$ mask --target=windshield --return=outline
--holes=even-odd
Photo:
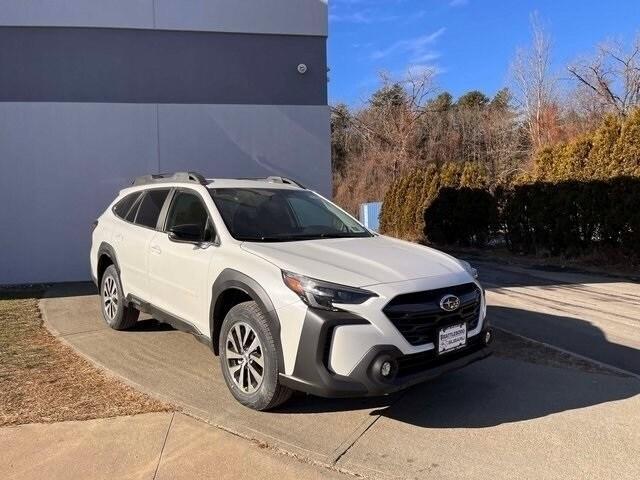
[[[371,237],[371,233],[348,215],[315,193],[304,190],[274,189],[220,188],[209,191],[231,235],[237,240],[259,242],[276,242],[309,240],[329,238]]]

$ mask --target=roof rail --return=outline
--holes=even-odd
[[[306,187],[300,183],[292,179],[286,177],[278,176],[270,176],[265,179],[269,182],[274,183],[279,183],[293,185],[303,189],[307,189],[307,187]]]
[[[208,185],[210,182],[205,179],[207,178],[196,172],[177,172],[173,173],[166,173],[146,175],[135,178],[132,183],[133,186],[148,185],[148,184],[167,183],[177,182],[184,183],[197,183],[204,186]]]

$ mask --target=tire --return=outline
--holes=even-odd
[[[101,308],[104,320],[110,327],[116,330],[124,330],[130,328],[136,324],[140,312],[136,309],[130,306],[125,306],[125,300],[119,274],[115,266],[111,264],[105,271],[102,277],[100,288]]]
[[[266,316],[255,302],[249,301],[234,306],[227,314],[222,325],[219,342],[221,368],[226,383],[233,396],[242,404],[252,409],[262,411],[272,409],[284,403],[290,398],[293,391],[279,383],[279,359],[277,347]]]

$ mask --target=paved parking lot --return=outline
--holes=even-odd
[[[277,413],[258,413],[242,407],[228,394],[215,357],[191,336],[150,321],[143,321],[134,332],[114,332],[101,323],[98,300],[85,285],[53,288],[40,304],[48,324],[83,354],[145,391],[180,405],[185,412],[243,436],[268,443],[299,456],[374,478],[617,478],[640,479],[640,427],[640,379],[498,331],[495,356],[430,383],[382,399],[328,400],[300,395]],[[489,294],[489,314],[496,325],[636,373],[640,364],[640,324],[637,320],[640,285],[594,276],[538,271],[481,263],[481,273]]]

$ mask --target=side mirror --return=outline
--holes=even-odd
[[[184,224],[182,225],[176,225],[169,230],[168,236],[170,240],[179,243],[199,243],[203,241],[204,233],[200,225],[194,224]]]

